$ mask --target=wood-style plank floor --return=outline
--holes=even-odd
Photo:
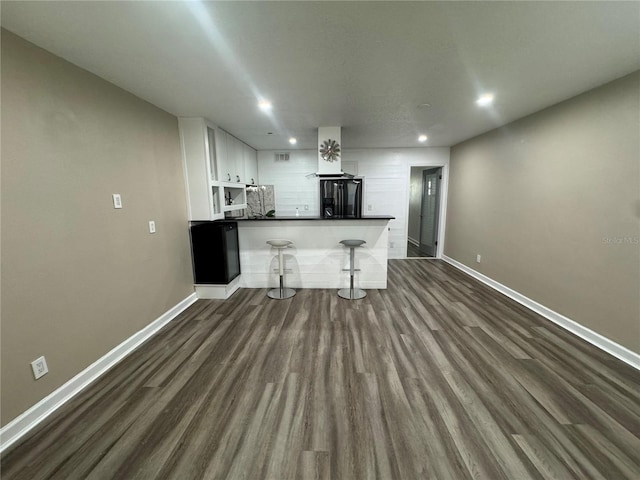
[[[30,437],[2,457],[2,479],[378,479],[640,479],[640,373],[449,266],[434,260],[390,260],[388,290],[370,290],[366,299],[352,302],[338,298],[335,290],[300,290],[293,299],[281,301],[266,299],[265,290],[242,290],[226,301],[200,301],[47,420]]]

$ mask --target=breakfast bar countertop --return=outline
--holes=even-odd
[[[302,215],[300,216],[285,216],[263,217],[251,218],[247,217],[229,218],[224,221],[255,221],[292,220],[298,221],[299,220],[313,221],[324,220],[328,221],[339,220],[352,220],[356,221],[365,220],[391,220],[396,218],[394,216],[386,215],[369,215],[356,218],[354,217],[339,217],[337,216],[329,218],[318,216],[308,216]]]

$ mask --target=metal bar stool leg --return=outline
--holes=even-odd
[[[279,298],[281,299],[285,298],[284,293],[284,264],[283,249],[279,247],[278,251],[279,269],[279,285],[280,293]]]
[[[355,249],[354,247],[350,247],[350,298],[353,299],[354,297],[354,276],[355,270],[354,272],[355,260]]]

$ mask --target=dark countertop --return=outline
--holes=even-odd
[[[395,219],[395,217],[388,215],[377,215],[363,216],[359,218],[349,217],[338,217],[326,218],[318,216],[279,216],[269,217],[253,218],[243,217],[224,219],[227,221],[265,221],[282,220],[291,221],[289,220],[298,221],[345,221],[352,220],[350,221],[371,220],[388,220]]]

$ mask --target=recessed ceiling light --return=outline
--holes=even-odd
[[[490,105],[493,101],[495,96],[491,93],[481,95],[476,101],[476,104],[480,106],[486,106]]]
[[[418,108],[427,108],[431,107],[431,104],[429,103],[422,103],[418,105]]]
[[[295,145],[297,143],[297,139],[295,137],[291,137],[290,139],[289,137],[289,143],[293,145]]]
[[[272,105],[270,101],[266,100],[260,100],[258,104],[259,108],[264,111],[270,111],[272,107]]]
[[[426,135],[423,134],[418,137],[418,141],[422,143],[426,142],[428,138],[427,135]]]

